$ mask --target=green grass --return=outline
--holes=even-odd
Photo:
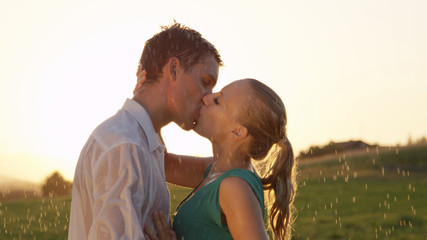
[[[325,181],[311,180],[306,182],[305,186],[301,186],[295,201],[295,207],[299,210],[295,226],[294,239],[386,239],[426,239],[422,236],[427,236],[427,207],[425,203],[427,198],[427,179],[419,177],[408,177],[399,179],[358,178],[347,182],[343,181]]]
[[[71,199],[69,196],[64,198],[46,199],[34,199],[9,201],[0,203],[0,239],[6,239],[10,240],[17,239],[67,239]]]
[[[67,239],[71,201],[71,197],[64,197],[60,198],[45,198],[41,199],[13,200],[0,202],[0,240],[7,239],[7,240],[20,239],[41,239],[46,240],[50,239],[54,240]],[[171,216],[181,200],[185,198],[192,189],[177,187],[169,184],[171,201]]]
[[[174,213],[178,206],[185,197],[190,193],[192,189],[188,188],[184,188],[180,187],[170,184],[168,184],[168,187],[170,191],[171,207],[171,215],[172,217]]]
[[[298,214],[294,227],[293,239],[417,239],[427,239],[427,187],[427,145],[401,148],[381,149],[372,149],[361,155],[343,154],[334,156],[324,161],[301,164],[299,177],[300,182],[295,204]]]
[[[293,240],[322,239],[427,239],[427,146],[415,146],[410,148],[372,150],[362,155],[336,155],[326,161],[300,164],[299,187],[295,201],[295,206],[298,211],[294,227]],[[67,234],[71,197],[48,199],[32,199],[0,202],[0,239],[67,239]],[[169,185],[171,201],[171,213],[173,214],[177,206],[191,190]]]

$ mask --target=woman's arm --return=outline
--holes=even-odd
[[[212,157],[207,157],[205,158],[189,156],[179,155],[169,153],[165,153],[165,170],[166,178],[167,182],[185,187],[194,188],[203,180],[203,176],[204,172],[208,166],[212,163],[213,159]]]
[[[254,193],[248,183],[244,180],[238,177],[227,177],[221,182],[219,190],[219,201],[222,212],[225,216],[228,227],[232,235],[233,239],[268,239],[268,236],[265,227],[260,205]]]

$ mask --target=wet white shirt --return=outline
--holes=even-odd
[[[98,239],[144,239],[143,228],[144,224],[148,224],[153,230],[152,215],[154,211],[161,210],[169,216],[170,207],[169,194],[166,183],[164,168],[164,154],[165,148],[158,135],[154,130],[150,117],[142,106],[133,100],[127,99],[121,110],[97,127],[89,138],[81,153],[76,167],[73,186],[70,221],[68,240]]]

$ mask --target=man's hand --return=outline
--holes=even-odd
[[[157,235],[146,225],[145,224],[144,230],[146,239],[149,240],[176,240],[177,238],[175,233],[170,227],[170,226],[167,221],[164,213],[155,211],[153,214],[153,219],[155,227],[158,233]]]

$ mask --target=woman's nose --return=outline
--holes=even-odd
[[[208,105],[212,104],[214,100],[214,98],[218,97],[219,93],[209,93],[211,94],[207,94],[202,98],[203,104],[207,106]]]
[[[202,101],[205,106],[209,105],[209,100],[211,96],[209,96],[213,94],[211,93],[209,94],[207,94],[203,96]]]

